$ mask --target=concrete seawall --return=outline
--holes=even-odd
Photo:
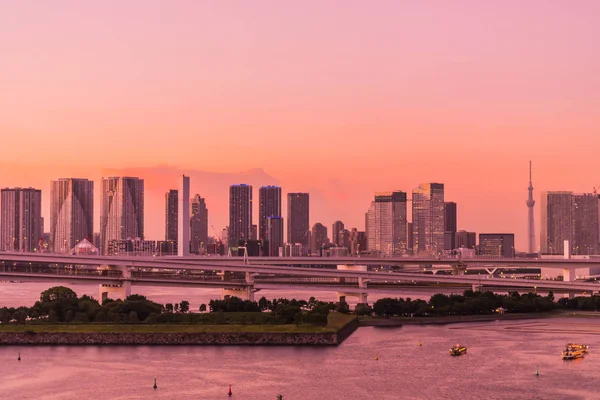
[[[112,333],[32,332],[0,332],[0,345],[280,345],[303,346],[335,346],[340,344],[355,331],[358,326],[358,320],[353,320],[338,331],[334,332],[304,333],[263,333],[257,332],[245,333],[241,332],[219,333],[176,333],[172,332],[158,333]]]

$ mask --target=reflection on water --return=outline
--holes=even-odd
[[[102,347],[83,346],[77,347],[0,347],[0,399],[227,399],[228,384],[232,383],[233,399],[254,400],[275,399],[280,392],[285,400],[364,399],[595,399],[600,383],[596,378],[600,365],[600,323],[592,319],[567,318],[513,322],[509,321],[441,326],[406,326],[396,329],[361,328],[338,348],[286,347],[134,347],[124,346]],[[590,354],[577,362],[561,361],[560,352],[566,342],[582,342],[590,345]],[[448,348],[457,343],[468,346],[468,355],[450,358]],[[18,304],[31,304],[36,295],[25,294]],[[155,375],[159,388],[155,391],[152,387]],[[2,292],[1,302],[6,302],[6,292]],[[16,361],[19,351],[23,361]],[[534,375],[537,367],[541,376]],[[176,294],[165,292],[161,296]]]

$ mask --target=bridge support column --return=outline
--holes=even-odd
[[[121,285],[113,285],[99,284],[99,294],[98,299],[101,304],[107,298],[109,293],[117,293],[123,296],[123,298],[126,298],[132,294],[131,287],[131,281],[126,281]]]
[[[576,274],[576,269],[574,268],[566,268],[564,269],[563,270],[563,281],[566,281],[570,282],[575,280]]]
[[[472,291],[474,292],[476,291],[480,291],[481,287],[481,285],[475,284],[473,284],[472,287]]]
[[[228,296],[237,297],[243,300],[255,301],[254,292],[255,292],[253,286],[249,286],[242,288],[222,288],[222,299]]]
[[[467,266],[466,265],[461,263],[462,264],[459,264],[451,265],[452,269],[452,275],[464,275],[467,268]]]

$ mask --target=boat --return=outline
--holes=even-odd
[[[450,349],[450,355],[453,356],[460,356],[467,353],[467,348],[458,344],[457,345],[451,348]]]
[[[565,350],[569,349],[574,350],[582,351],[584,353],[588,353],[589,347],[588,345],[582,344],[578,344],[570,343],[565,346]]]
[[[567,349],[565,349],[562,353],[562,359],[565,360],[573,360],[581,358],[583,358],[585,354],[583,350]]]

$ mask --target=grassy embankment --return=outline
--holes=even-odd
[[[104,324],[90,323],[80,324],[76,323],[64,324],[18,324],[0,325],[0,332],[20,332],[81,333],[206,333],[305,333],[336,332],[356,317],[355,316],[331,312],[328,317],[328,322],[326,326],[298,325],[293,324],[279,325],[250,325],[228,324],[213,325],[193,324]]]

